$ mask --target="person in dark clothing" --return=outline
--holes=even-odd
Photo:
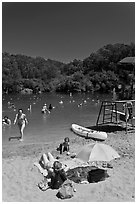
[[[48,109],[49,109],[50,112],[53,108],[51,104],[50,104]]]
[[[60,154],[63,154],[61,153],[67,151],[65,152],[69,153],[69,139],[67,136],[64,140],[64,142],[60,144],[58,148],[57,147],[57,151],[60,151]]]
[[[65,172],[62,168],[62,164],[58,161],[55,161],[53,165],[53,172],[51,176],[51,180],[50,187],[53,189],[59,189],[65,180],[67,180],[67,177]]]
[[[68,153],[69,151],[69,138],[67,136],[64,140],[63,145],[63,152],[67,151]]]

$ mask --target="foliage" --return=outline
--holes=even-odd
[[[40,92],[50,91],[67,92],[92,91],[109,92],[120,83],[124,85],[130,85],[134,80],[134,75],[128,70],[122,69],[118,67],[118,62],[122,59],[131,56],[135,56],[135,47],[134,43],[127,45],[117,43],[113,45],[109,44],[101,48],[95,53],[91,53],[91,55],[83,60],[83,61],[75,59],[71,62],[66,64],[54,60],[48,59],[47,60],[41,57],[34,58],[29,56],[22,55],[20,54],[14,55],[4,52],[2,55],[2,90],[5,92],[18,92],[26,88],[32,89],[34,93]]]

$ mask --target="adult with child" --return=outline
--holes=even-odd
[[[50,111],[47,107],[47,104],[45,103],[41,111],[43,113],[47,113],[47,111],[50,115]]]

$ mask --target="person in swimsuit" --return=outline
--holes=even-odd
[[[28,122],[25,114],[24,114],[22,109],[19,109],[18,112],[15,117],[14,121],[14,125],[15,125],[17,121],[20,133],[21,136],[20,141],[23,141],[23,132],[26,125],[27,123],[28,125]]]

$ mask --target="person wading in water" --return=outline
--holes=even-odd
[[[17,122],[19,129],[21,137],[20,136],[20,141],[23,141],[23,138],[24,132],[23,132],[26,125],[27,123],[28,125],[28,122],[25,114],[24,114],[22,109],[19,109],[18,112],[15,117],[14,122],[14,126],[16,123]]]

